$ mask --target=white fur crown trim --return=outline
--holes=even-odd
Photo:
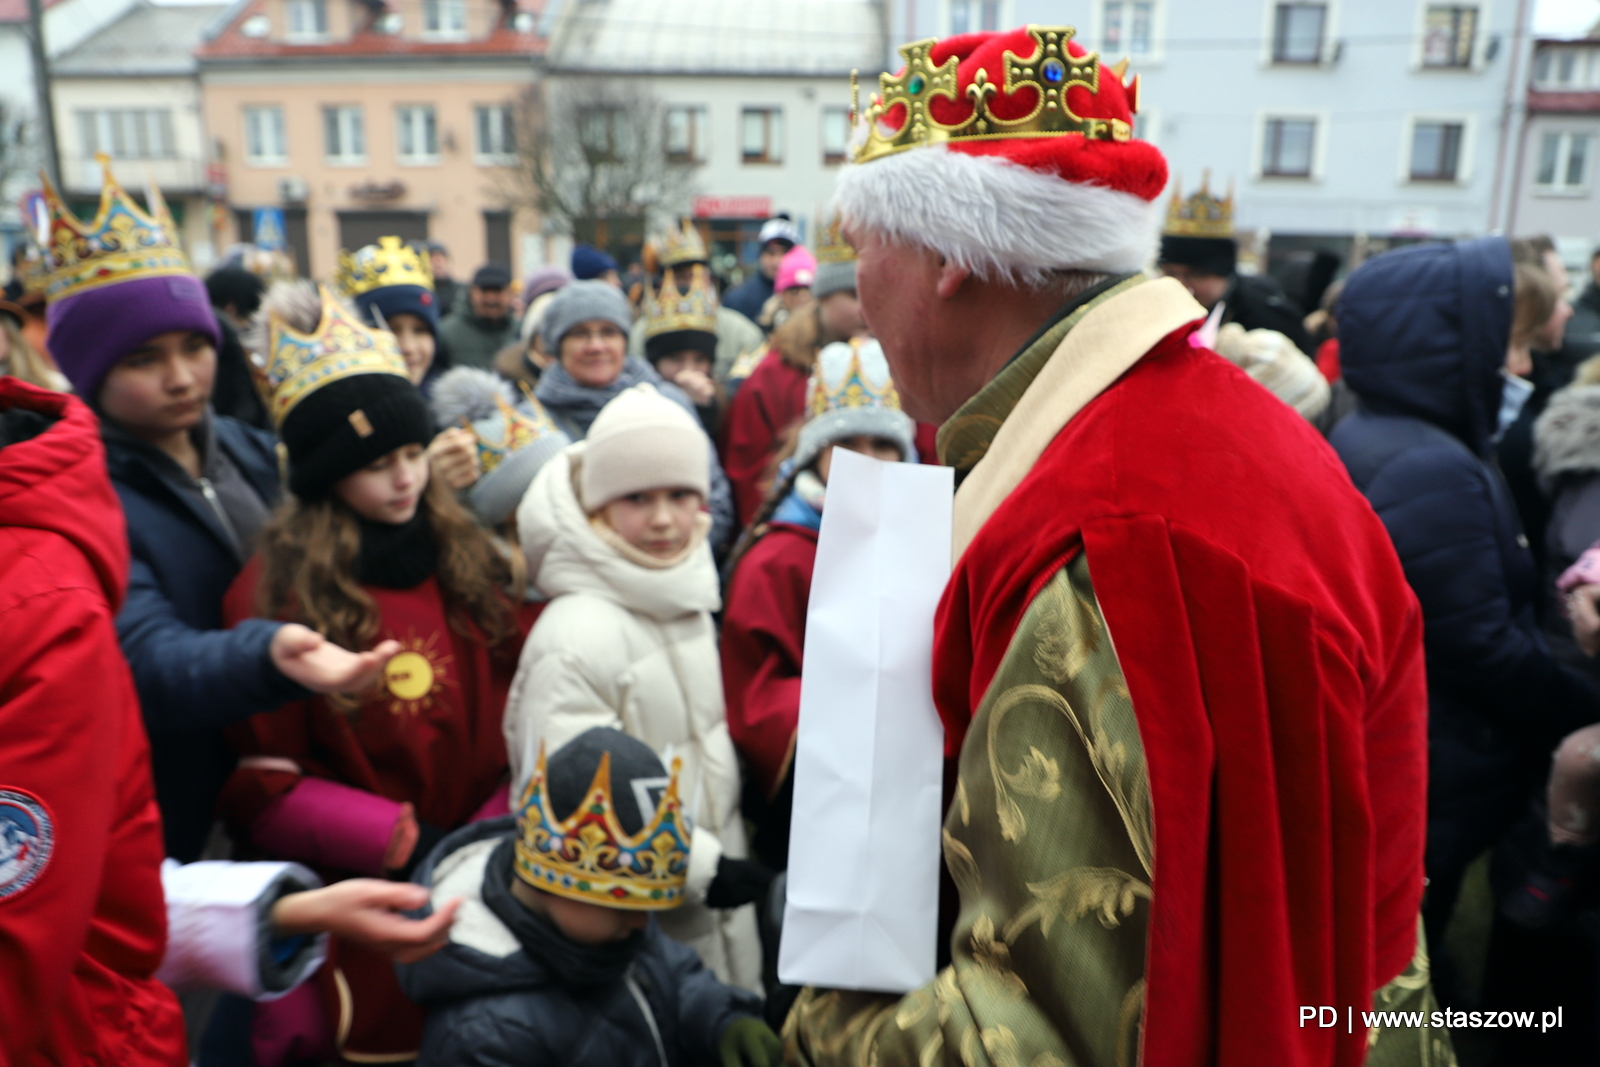
[[[1075,183],[992,156],[977,156],[930,146],[844,167],[839,179],[835,210],[849,221],[895,239],[931,248],[982,278],[1038,286],[1051,271],[1069,269],[1113,273],[1143,270],[1154,262],[1158,244],[1161,215],[1154,204],[1132,194],[1101,186]]]

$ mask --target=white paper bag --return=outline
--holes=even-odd
[[[953,471],[948,468],[883,462],[840,449],[834,450],[809,602],[794,779],[793,814],[785,914],[778,974],[786,983],[898,993],[920,987],[935,978],[944,733],[931,697],[931,661],[935,610],[950,572]]]

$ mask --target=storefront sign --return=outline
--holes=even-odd
[[[722,196],[703,195],[692,198],[692,212],[695,217],[704,218],[766,218],[772,214],[772,201],[770,197],[756,196]]]

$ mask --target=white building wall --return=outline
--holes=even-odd
[[[85,143],[78,113],[106,109],[164,109],[171,112],[174,154],[171,158],[126,161],[117,167],[120,180],[131,189],[143,186],[147,180],[165,190],[200,190],[204,184],[205,145],[197,79],[189,77],[57,78],[53,92],[63,184],[69,192],[96,195],[101,187],[99,167]]]

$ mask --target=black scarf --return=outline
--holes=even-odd
[[[510,835],[495,848],[486,865],[482,897],[489,909],[506,925],[529,955],[544,964],[561,985],[577,990],[594,990],[622,981],[644,943],[644,932],[636,931],[624,940],[600,945],[585,945],[571,940],[547,917],[523,905],[511,892],[515,838]]]
[[[437,565],[437,550],[432,528],[424,507],[420,506],[412,519],[402,524],[371,522],[364,519],[359,520],[361,544],[356,563],[356,576],[361,585],[400,590],[414,588],[434,573]]]

